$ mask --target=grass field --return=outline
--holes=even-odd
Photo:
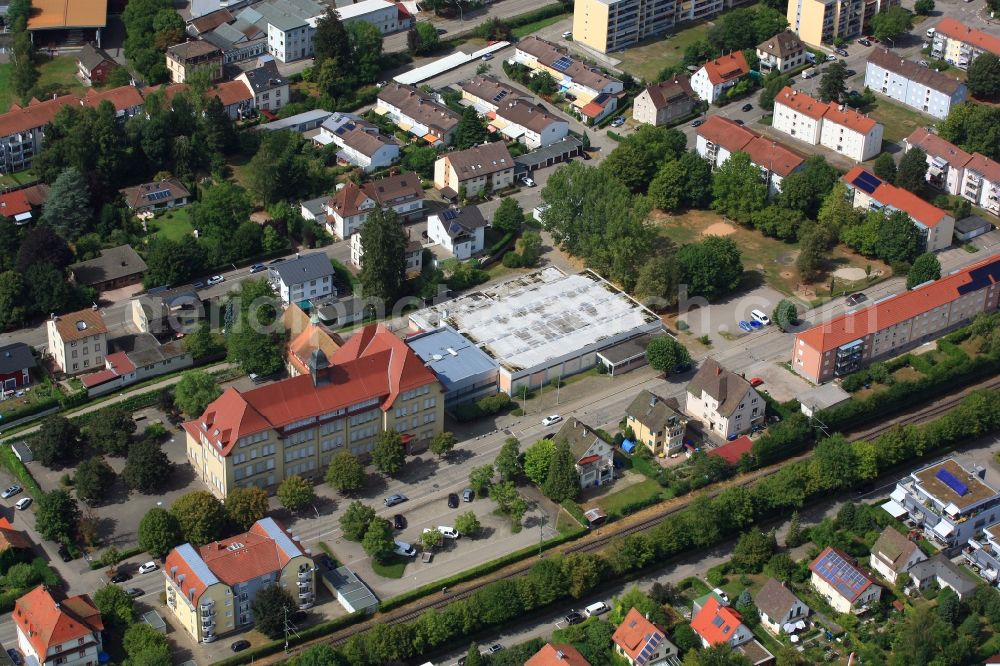
[[[706,23],[699,23],[683,29],[664,38],[644,43],[613,55],[621,60],[619,67],[636,77],[641,78],[648,82],[654,81],[663,69],[681,62],[686,48],[693,43],[706,37],[711,26]]]
[[[567,14],[561,14],[536,21],[513,29],[512,33],[515,38],[520,39],[525,37],[535,32],[558,22],[570,15]]]
[[[75,58],[67,56],[52,58],[44,56],[38,56],[39,63],[37,67],[39,75],[36,85],[36,89],[41,91],[53,85],[61,86],[66,92],[74,94],[84,94],[85,89],[74,77],[77,68]],[[12,103],[19,102],[14,93],[11,83],[12,64],[6,63],[0,66],[0,112],[6,112]]]
[[[901,141],[919,127],[926,127],[936,121],[932,118],[888,101],[878,96],[876,103],[867,111],[868,115],[884,125],[884,129],[883,141],[897,143]]]
[[[185,207],[171,210],[158,216],[151,221],[151,224],[156,226],[156,235],[174,241],[178,241],[185,236],[191,234],[193,230],[193,226],[190,217],[189,209]]]
[[[597,500],[597,504],[604,510],[609,517],[622,517],[624,509],[653,497],[661,496],[663,489],[655,480],[646,479],[640,482],[617,491]]]
[[[15,101],[11,81],[12,67],[9,63],[0,65],[0,112],[6,112],[9,108],[11,103]]]
[[[392,578],[397,579],[402,577],[409,560],[405,558],[395,555],[384,563],[374,559],[371,560],[372,568],[376,574],[386,578]]]
[[[32,184],[39,180],[30,169],[22,171],[9,174],[0,174],[0,188],[6,189],[11,188],[18,188]]]

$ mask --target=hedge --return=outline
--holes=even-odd
[[[0,463],[17,478],[24,487],[28,490],[37,498],[41,497],[43,492],[27,468],[17,457],[14,453],[9,443],[0,444]]]
[[[583,510],[577,503],[569,499],[565,499],[560,504],[571,516],[580,523],[581,527],[587,527],[589,523]]]
[[[477,401],[463,404],[457,406],[452,409],[452,413],[455,419],[460,422],[467,422],[498,413],[509,407],[513,404],[511,398],[505,393],[500,392],[494,395],[482,398]]]
[[[136,546],[120,552],[121,560],[122,561],[144,552],[146,551],[140,547]],[[89,568],[92,570],[99,570],[107,567],[95,560],[89,561]]]
[[[514,17],[501,19],[508,28],[512,29],[566,13],[566,9],[564,5],[560,3],[546,5],[535,10]],[[472,34],[478,37],[485,39],[488,35],[490,26],[488,21],[477,26],[472,30]]]

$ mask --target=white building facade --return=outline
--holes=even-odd
[[[940,119],[947,117],[952,107],[965,101],[968,92],[965,84],[944,74],[900,57],[886,49],[876,49],[870,56],[866,66],[865,86],[873,90],[914,109]]]

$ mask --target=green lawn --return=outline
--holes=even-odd
[[[11,104],[15,101],[11,81],[12,65],[5,63],[0,66],[0,112],[5,112],[9,109]]]
[[[513,29],[512,34],[517,39],[521,39],[535,32],[558,22],[570,15],[567,14],[562,14],[554,16],[536,21]]]
[[[6,189],[11,188],[18,188],[32,184],[39,180],[30,169],[9,174],[4,174],[0,175],[0,188]]]
[[[884,125],[883,141],[897,143],[901,141],[919,127],[925,127],[935,122],[933,118],[888,101],[878,96],[876,103],[867,111],[868,115]]]
[[[185,207],[170,210],[156,217],[147,224],[156,227],[155,232],[157,236],[171,240],[178,241],[185,236],[191,234],[193,230],[193,226],[190,217],[189,208]]]
[[[657,482],[651,479],[645,479],[643,481],[608,495],[598,500],[597,503],[606,513],[611,518],[624,516],[623,511],[636,504],[662,495],[663,489]]]
[[[52,59],[46,56],[38,56],[38,69],[39,77],[36,83],[36,89],[48,96],[49,92],[46,88],[56,85],[61,86],[64,92],[81,95],[85,93],[85,88],[75,79],[76,65],[76,58],[68,56],[60,56]],[[7,63],[0,65],[0,112],[6,112],[12,103],[19,102],[12,89],[11,80],[12,64]]]
[[[698,23],[663,38],[641,44],[613,55],[621,59],[620,68],[636,77],[653,82],[664,68],[675,65],[682,60],[685,49],[694,42],[706,38],[710,27],[707,23]]]
[[[373,559],[372,564],[373,571],[378,575],[387,578],[392,578],[397,579],[402,577],[409,560],[406,558],[395,556],[383,563]]]

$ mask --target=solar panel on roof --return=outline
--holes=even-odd
[[[553,63],[552,68],[558,71],[563,72],[571,65],[573,61],[570,57],[562,56],[557,60]]]
[[[457,216],[456,212],[452,210],[446,210],[441,213],[441,218],[446,221],[454,220]]]
[[[494,97],[492,101],[494,102],[498,102],[502,100],[508,93],[508,91],[504,90],[502,90]]]
[[[882,182],[882,181],[872,174],[862,171],[851,183],[869,194],[872,194]]]
[[[170,196],[170,190],[162,190],[160,191],[156,191],[148,194],[147,197],[150,201],[156,201],[164,199]]]
[[[964,294],[981,289],[995,283],[1000,282],[1000,257],[989,264],[975,269],[969,272],[969,276],[971,280],[969,284],[963,285],[958,288],[959,294]]]
[[[947,470],[942,468],[934,475],[936,477],[961,497],[967,494],[969,490],[967,485],[958,479]]]

